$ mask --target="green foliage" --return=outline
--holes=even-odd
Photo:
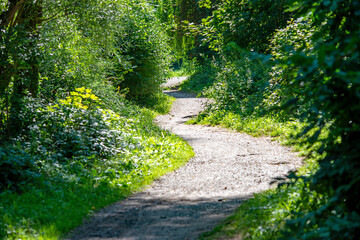
[[[274,31],[286,25],[286,21],[290,18],[291,14],[283,12],[285,11],[287,1],[276,1],[268,0],[264,1],[254,0],[239,1],[235,0],[231,0],[227,1],[220,1],[212,16],[205,21],[203,21],[204,27],[205,41],[209,43],[209,45],[218,50],[230,43],[235,42],[239,47],[260,52],[265,52],[267,48],[269,40]]]
[[[305,103],[304,95],[302,94],[308,86],[308,85],[304,83],[299,86],[291,86],[294,79],[298,74],[299,66],[288,64],[291,57],[296,51],[304,55],[312,55],[311,51],[313,46],[312,39],[314,28],[311,28],[311,20],[306,18],[300,18],[296,20],[290,20],[285,28],[277,30],[271,40],[269,48],[271,52],[274,64],[270,72],[271,79],[269,81],[269,85],[268,90],[269,94],[266,99],[267,104],[273,107],[278,107],[280,108],[296,98],[297,102],[292,105],[292,111],[288,111],[286,114],[298,117],[305,112],[311,103]]]
[[[215,100],[215,102],[212,107],[219,109],[227,110],[247,116],[255,112],[259,112],[263,110],[261,104],[269,80],[268,72],[269,68],[267,64],[250,54],[245,56],[241,51],[239,57],[226,60],[224,59],[221,65],[221,71],[218,72],[215,83],[211,87],[206,90],[206,95]],[[230,50],[234,53],[236,49]]]
[[[13,142],[14,146],[1,148],[1,156],[0,169],[8,172],[1,172],[6,178],[1,181],[2,192],[0,194],[0,222],[1,236],[8,239],[30,238],[39,239],[57,239],[82,222],[83,217],[95,210],[126,196],[133,191],[140,188],[159,176],[180,166],[192,156],[191,148],[179,138],[165,131],[160,130],[153,122],[154,113],[147,110],[141,110],[118,98],[112,89],[107,90],[114,95],[103,94],[110,100],[114,96],[112,107],[116,112],[106,108],[104,104],[90,89],[79,88],[64,99],[60,99],[54,103],[47,103],[29,98],[26,104],[27,111],[22,113],[27,127]],[[12,190],[22,191],[21,195]],[[101,91],[105,92],[106,88],[102,87]]]
[[[171,37],[170,42],[172,49],[177,56],[181,58],[184,57],[189,57],[191,58],[198,57],[195,49],[198,48],[201,41],[199,33],[197,31],[197,26],[202,23],[202,19],[212,14],[212,9],[206,8],[202,6],[199,1],[195,0],[155,0],[157,7],[157,14],[162,22],[165,23],[168,28],[168,35]]]
[[[294,194],[304,191],[316,193],[313,198],[318,200],[319,205],[301,210],[290,204],[290,214],[286,222],[282,221],[276,231],[283,233],[274,235],[266,229],[262,237],[269,239],[277,238],[284,239],[355,239],[360,235],[359,230],[360,221],[359,198],[359,138],[360,134],[359,121],[359,44],[359,2],[355,1],[336,0],[330,1],[321,0],[315,1],[291,1],[291,9],[284,12],[286,5],[281,8],[272,9],[265,1],[227,1],[219,6],[212,18],[204,22],[207,38],[206,43],[219,52],[214,85],[207,89],[207,93],[214,98],[215,102],[198,120],[207,123],[216,124],[220,123],[239,130],[254,133],[270,131],[272,135],[278,135],[272,127],[278,128],[277,123],[288,125],[290,121],[300,122],[302,127],[289,136],[291,144],[299,144],[310,157],[319,161],[319,166],[315,172],[304,177],[290,186]],[[253,50],[272,54],[271,61],[263,61],[266,57],[250,52]],[[266,222],[256,221],[259,226],[272,226],[269,218]],[[245,229],[261,239],[252,229],[245,225]],[[275,24],[271,19],[276,19],[279,15],[283,19]],[[298,200],[304,204],[308,199],[303,196]],[[263,19],[269,19],[269,29],[266,23],[262,23]],[[277,14],[268,14],[273,10],[278,10]],[[297,19],[290,20],[291,15]]]
[[[106,0],[79,1],[75,4],[71,1],[56,1],[49,0],[33,2],[12,1],[8,9],[2,7],[1,22],[0,26],[2,33],[0,39],[1,48],[0,69],[2,77],[0,84],[0,129],[7,138],[16,136],[16,129],[21,130],[21,122],[17,121],[17,115],[22,111],[24,99],[29,93],[34,97],[39,97],[51,101],[59,97],[63,97],[73,89],[85,86],[89,88],[103,82],[119,87],[121,94],[128,93],[128,98],[146,102],[146,97],[160,96],[160,84],[165,81],[165,76],[170,60],[170,52],[168,44],[168,40],[162,25],[157,19],[153,8],[146,0],[132,1],[124,0],[115,2]],[[18,7],[12,6],[18,3]]]
[[[35,162],[32,156],[25,151],[20,148],[15,146],[13,147],[6,146],[4,147],[0,147],[0,175],[1,179],[0,184],[0,191],[3,191],[4,189],[8,189],[13,191],[18,190],[23,187],[30,182],[36,182],[39,177],[39,173],[36,171]]]
[[[24,185],[24,178],[28,179],[27,185],[34,182],[32,178],[26,177],[28,171],[32,170],[36,174],[51,177],[58,174],[62,171],[77,171],[92,165],[91,159],[97,158],[97,160],[115,156],[125,150],[123,149],[132,143],[127,144],[122,132],[116,130],[116,126],[122,123],[122,118],[109,109],[105,110],[101,109],[99,99],[89,89],[81,88],[74,92],[71,92],[69,97],[60,100],[54,104],[47,104],[32,98],[28,98],[25,105],[24,110],[20,113],[23,131],[15,138],[10,140],[15,146],[4,153],[5,157],[2,166],[15,174],[3,179],[9,183],[3,186],[3,189],[9,186],[13,188],[20,184]],[[9,155],[16,145],[22,151]],[[76,162],[78,164],[75,169],[72,162]]]
[[[182,77],[187,75],[187,73],[186,69],[180,69],[176,70],[171,70],[167,73],[167,77],[170,78],[178,77]]]
[[[323,141],[318,151],[320,154],[326,153],[324,159],[319,162],[321,169],[310,179],[312,188],[320,192],[328,192],[331,197],[324,207],[288,225],[294,231],[303,232],[302,227],[306,224],[317,229],[306,234],[312,237],[324,237],[328,236],[335,239],[344,237],[353,238],[359,237],[360,207],[359,202],[355,199],[359,198],[359,167],[358,163],[359,155],[359,143],[358,139],[360,135],[359,121],[359,97],[357,93],[359,86],[359,56],[360,52],[358,43],[360,30],[356,23],[359,19],[357,12],[360,8],[359,3],[350,1],[317,1],[316,5],[309,1],[302,1],[297,10],[300,15],[310,15],[313,22],[313,27],[317,29],[312,38],[314,44],[312,54],[305,56],[299,51],[291,57],[290,62],[299,67],[299,73],[292,86],[296,87],[304,83],[308,86],[303,93],[312,106],[307,111],[307,118],[311,127],[319,129],[309,141],[314,142],[318,140],[318,134],[326,125],[330,125],[328,138]],[[312,217],[315,213],[316,218]]]
[[[55,98],[62,95],[66,92],[70,91],[77,87],[89,86],[94,82],[106,78],[106,74],[107,68],[111,67],[110,62],[103,57],[101,52],[106,50],[92,39],[84,34],[76,23],[77,18],[69,19],[64,17],[51,21],[47,22],[43,28],[41,41],[43,41],[43,58],[40,64],[41,76],[40,91],[42,98]],[[59,32],[53,32],[55,28]]]
[[[203,64],[196,64],[192,73],[180,86],[180,90],[202,94],[206,88],[211,86],[213,83],[215,79],[215,67],[213,67],[214,63],[214,62],[207,61]]]
[[[148,97],[146,101],[142,102],[141,103],[142,106],[152,110],[159,114],[165,114],[169,113],[170,110],[175,99],[175,98],[172,97],[165,94],[161,92],[154,94],[153,95]]]
[[[122,31],[117,34],[116,47],[117,49],[113,59],[116,61],[114,72],[114,84],[122,89],[128,89],[127,97],[138,102],[143,103],[147,102],[147,98],[153,97],[160,92],[160,85],[165,82],[165,75],[169,66],[170,60],[170,51],[167,38],[160,22],[153,13],[151,6],[145,1],[133,1],[127,4],[126,9],[119,20]]]

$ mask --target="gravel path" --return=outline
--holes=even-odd
[[[288,171],[301,165],[301,159],[285,147],[265,137],[257,138],[220,128],[185,124],[188,119],[196,115],[202,110],[206,100],[205,98],[197,98],[193,95],[175,91],[166,91],[166,93],[177,98],[169,115],[159,116],[156,121],[162,127],[182,137],[193,147],[196,154],[185,166],[157,180],[146,190],[135,194],[123,201],[114,204],[98,212],[85,224],[76,230],[70,239],[125,239],[129,240],[142,239],[182,239],[196,239],[202,233],[210,230],[235,210],[241,202],[251,197],[253,194],[271,188],[269,184],[275,177],[284,176]],[[182,80],[172,79],[171,83],[175,84]]]

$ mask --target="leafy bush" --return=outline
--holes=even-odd
[[[123,11],[118,24],[121,24],[121,30],[116,36],[116,54],[115,56],[122,61],[117,61],[115,66],[113,80],[114,85],[118,86],[122,89],[128,89],[127,98],[137,101],[141,103],[146,103],[148,98],[154,97],[155,94],[160,92],[160,85],[166,81],[165,76],[170,64],[170,49],[168,45],[168,39],[164,31],[160,22],[157,18],[150,5],[145,1],[133,1],[126,6],[126,10]]]
[[[23,150],[18,147],[13,147],[8,146],[4,147],[0,147],[0,192],[6,190],[12,190],[10,191],[18,190],[18,191],[26,186],[30,182],[38,182],[39,174],[36,168],[35,162],[32,156]]]
[[[204,41],[214,48],[219,50],[228,45],[229,43],[234,42],[241,48],[263,53],[267,51],[268,47],[268,42],[275,30],[283,27],[290,18],[292,13],[288,12],[285,12],[287,1],[283,0],[278,1],[266,0],[248,0],[244,1],[231,0],[225,1],[215,2],[217,8],[213,13],[213,15],[204,22],[204,33],[205,37]],[[206,2],[211,2],[210,0]]]
[[[99,0],[85,1],[81,0],[74,3],[70,1],[19,2],[19,6],[15,8],[11,4],[16,2],[9,2],[9,9],[2,5],[0,19],[2,23],[0,41],[1,48],[0,71],[3,78],[0,84],[0,130],[4,131],[8,137],[14,137],[21,128],[21,122],[16,121],[23,105],[20,104],[29,93],[34,97],[39,97],[49,102],[59,98],[64,98],[68,92],[80,87],[92,88],[92,85],[100,85],[104,82],[113,84],[116,90],[120,86],[120,94],[128,93],[128,98],[147,103],[146,97],[160,96],[160,84],[165,81],[165,76],[170,60],[170,50],[168,44],[168,39],[162,25],[157,18],[152,5],[145,0],[132,1],[124,0],[115,2],[106,0]],[[6,16],[18,16],[17,21],[7,21]],[[12,13],[12,8],[16,13]]]
[[[216,109],[226,110],[238,113],[245,116],[251,115],[255,111],[259,112],[264,93],[267,86],[269,77],[268,72],[269,67],[260,58],[260,60],[255,56],[241,52],[243,51],[237,52],[237,48],[233,49],[232,48],[227,51],[231,51],[232,56],[225,58],[220,66],[215,83],[206,90],[206,95],[215,100],[214,105]]]
[[[109,109],[102,109],[103,104],[98,97],[91,93],[91,89],[80,88],[75,90],[65,99],[60,99],[54,104],[47,104],[31,97],[27,99],[26,106],[20,114],[23,126],[23,130],[16,138],[12,139],[13,144],[18,144],[18,149],[4,149],[1,165],[2,170],[8,169],[8,175],[3,178],[2,189],[12,183],[14,189],[19,184],[29,183],[33,182],[33,178],[28,177],[32,174],[42,174],[48,177],[55,177],[59,176],[59,172],[68,171],[72,172],[85,171],[93,166],[94,161],[104,161],[109,158],[121,154],[125,148],[129,149],[134,148],[132,141],[128,139],[121,129],[125,119]],[[76,164],[76,169],[73,164]]]
[[[217,62],[208,60],[201,64],[196,64],[191,71],[193,73],[181,84],[180,89],[183,90],[196,93],[203,94],[206,88],[211,87],[216,78],[216,63]]]
[[[271,40],[269,47],[274,65],[271,69],[270,74],[271,78],[269,81],[269,85],[268,90],[269,94],[264,101],[270,106],[280,108],[296,98],[297,102],[292,105],[292,111],[288,111],[285,113],[291,117],[298,117],[302,114],[309,108],[310,102],[306,103],[309,99],[304,99],[303,92],[307,92],[308,84],[304,83],[296,87],[291,84],[298,74],[299,66],[288,64],[289,60],[296,52],[301,52],[304,56],[313,55],[311,51],[313,47],[312,37],[314,33],[314,28],[310,27],[312,19],[304,18],[295,19],[290,20],[285,28],[277,29]]]
[[[320,167],[316,174],[308,179],[312,189],[329,194],[329,201],[321,208],[308,214],[303,218],[295,220],[295,224],[289,224],[290,229],[313,238],[329,237],[336,240],[343,237],[355,239],[360,235],[359,229],[360,221],[360,201],[354,200],[359,198],[359,179],[360,168],[358,163],[359,155],[359,142],[360,131],[359,122],[360,110],[358,88],[359,90],[359,56],[360,52],[358,43],[360,30],[359,25],[355,23],[360,18],[356,12],[360,10],[360,3],[350,1],[317,1],[315,5],[310,1],[305,0],[294,6],[300,16],[310,16],[313,22],[312,28],[316,28],[312,38],[314,44],[311,50],[313,54],[305,56],[301,51],[297,51],[290,59],[290,63],[299,67],[299,73],[296,79],[290,86],[297,88],[302,85],[308,86],[303,92],[304,98],[310,106],[304,116],[309,123],[309,129],[319,129],[307,140],[312,144],[319,140],[319,135],[326,127],[330,130],[327,138],[322,140],[318,153],[322,155],[326,153],[325,157],[319,163]],[[306,232],[309,228],[314,230]],[[302,229],[306,225],[306,230]]]

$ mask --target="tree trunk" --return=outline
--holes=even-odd
[[[42,20],[42,10],[41,1],[34,2],[27,0],[10,0],[9,9],[1,14],[0,19],[0,28],[5,33],[1,37],[1,44],[6,47],[1,50],[0,69],[1,78],[0,81],[0,102],[6,103],[5,99],[9,99],[9,105],[5,111],[9,113],[6,120],[9,122],[2,126],[7,126],[8,138],[13,137],[17,135],[23,126],[22,122],[18,114],[22,111],[23,100],[27,93],[26,88],[33,98],[38,96],[39,80],[39,67],[37,42],[39,37],[37,29]],[[10,92],[11,97],[4,96]],[[12,82],[12,90],[8,89]]]

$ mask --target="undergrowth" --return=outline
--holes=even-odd
[[[190,77],[187,79],[181,84],[179,89],[184,91],[201,94],[206,88],[211,86],[215,80],[214,75],[214,69],[210,67],[202,66],[201,67],[197,66],[198,67],[193,67],[194,69],[191,73]]]
[[[152,110],[159,114],[165,114],[169,112],[171,108],[172,104],[175,99],[175,98],[172,97],[161,92],[160,92],[153,94],[154,95],[148,97],[142,101],[138,101],[137,104],[139,104],[141,106]]]
[[[166,77],[169,78],[180,77],[185,76],[189,74],[189,70],[187,70],[187,69],[183,67],[183,68],[178,69],[169,71],[167,72]]]
[[[26,110],[22,114],[26,130],[10,142],[0,147],[1,162],[0,162],[1,174],[6,173],[13,174],[6,177],[6,182],[1,182],[0,205],[0,238],[9,239],[59,239],[81,223],[86,216],[111,203],[124,198],[165,173],[173,170],[185,163],[193,154],[191,147],[178,137],[166,131],[160,130],[153,122],[154,112],[146,109],[142,109],[130,104],[126,100],[116,97],[113,91],[98,91],[97,96],[89,89],[79,88],[67,97],[51,104],[28,99]],[[104,104],[99,95],[109,104]]]

